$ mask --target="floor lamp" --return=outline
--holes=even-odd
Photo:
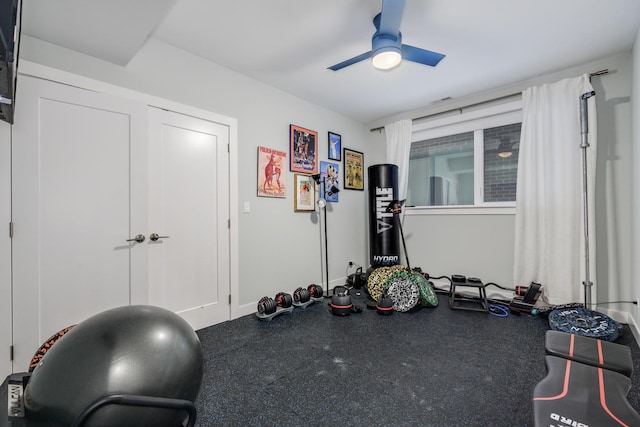
[[[325,293],[324,294],[325,298],[330,297],[329,292],[329,276],[328,253],[327,220],[327,215],[326,206],[327,202],[326,197],[338,193],[339,189],[333,184],[327,193],[324,178],[321,174],[310,175],[316,184],[320,185],[322,194],[317,203],[319,208],[319,212],[323,211],[324,237],[324,273],[323,280],[326,276],[326,287],[324,282],[323,285]]]

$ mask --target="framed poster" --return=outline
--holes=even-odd
[[[341,149],[342,151],[341,142],[341,135],[332,132],[328,132],[328,147],[329,159],[334,160],[341,161]]]
[[[298,212],[315,211],[315,184],[311,176],[300,174],[294,174],[294,211]]]
[[[320,172],[321,176],[320,187],[321,194],[327,202],[339,202],[338,192],[340,188],[339,185],[339,164],[322,161],[320,163]]]
[[[282,168],[284,163],[286,166],[286,152],[264,147],[258,146],[258,162],[257,184],[258,188],[257,195],[263,197],[267,197],[286,198],[286,173],[282,174]]]
[[[310,174],[314,174],[318,172],[318,159],[317,132],[313,131],[294,125],[290,125],[290,170],[293,172],[300,172]]]
[[[344,148],[344,188],[354,190],[364,190],[364,183],[363,170],[364,160],[363,153],[346,148]]]

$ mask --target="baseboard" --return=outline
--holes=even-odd
[[[635,339],[636,343],[640,343],[640,330],[637,323],[636,322],[634,317],[629,313],[627,313],[628,320],[627,323],[629,326]]]
[[[631,313],[617,310],[609,309],[598,309],[598,311],[608,316],[617,322],[624,323],[628,325],[636,341],[636,342],[640,343],[640,330],[634,318]]]
[[[231,319],[232,320],[257,312],[257,300],[255,303],[251,303],[242,305],[239,306],[235,312],[236,316]]]
[[[248,315],[256,313],[257,309],[257,305],[258,301],[249,303],[238,306],[234,313],[235,316],[230,320],[232,320]],[[336,286],[340,286],[344,285],[346,281],[346,277],[343,277],[329,281],[329,290],[322,289],[325,295],[329,295]],[[293,295],[293,293],[297,287],[287,292]]]

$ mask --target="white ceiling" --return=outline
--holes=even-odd
[[[26,34],[124,66],[133,58],[148,38],[155,38],[245,75],[365,123],[428,106],[446,97],[459,98],[493,90],[631,49],[640,25],[640,0],[406,0],[401,29],[404,43],[446,54],[445,58],[435,68],[407,62],[390,71],[378,71],[367,60],[335,72],[326,67],[370,50],[374,16],[380,12],[382,0],[33,0],[24,0],[23,5],[22,32]]]

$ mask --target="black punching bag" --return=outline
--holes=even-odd
[[[369,240],[370,244],[370,262],[372,267],[395,265],[399,263],[400,250],[399,237],[399,230],[396,222],[398,217],[386,211],[390,202],[396,199],[396,195],[398,191],[398,166],[391,164],[380,164],[368,167],[369,208],[370,228]]]

